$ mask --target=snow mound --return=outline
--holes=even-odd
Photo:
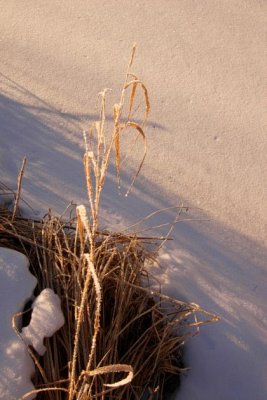
[[[37,282],[36,278],[29,272],[27,258],[22,254],[16,251],[0,247],[0,316],[1,320],[0,339],[0,400],[16,400],[34,389],[31,379],[34,373],[34,364],[27,350],[27,345],[32,345],[39,354],[43,355],[46,349],[43,343],[44,337],[51,337],[64,323],[64,318],[60,306],[60,300],[56,294],[50,289],[44,289],[34,301],[32,315],[30,323],[27,327],[22,328],[21,338],[17,335],[12,327],[12,321],[13,315],[23,310],[25,304],[31,297]],[[27,395],[27,400],[35,398],[35,394]]]
[[[44,355],[46,348],[43,344],[44,337],[50,337],[59,329],[64,325],[64,318],[63,314],[61,310],[60,301],[59,297],[52,290],[47,288],[43,290],[33,303],[33,309],[30,324],[22,329],[22,338],[28,345],[32,345],[39,354],[40,355]]]
[[[15,313],[22,311],[27,300],[31,297],[37,282],[36,278],[29,272],[28,266],[29,264],[27,258],[22,254],[13,250],[4,248],[0,248],[0,317],[1,321],[0,338],[0,400],[16,400],[29,391],[34,389],[30,379],[34,372],[34,364],[29,355],[25,345],[16,334],[12,327],[12,318]],[[34,398],[34,396],[29,396],[27,400]]]

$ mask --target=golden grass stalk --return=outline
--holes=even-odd
[[[15,197],[15,203],[14,203],[12,219],[14,219],[17,212],[19,203],[21,188],[22,180],[24,172],[24,171],[26,164],[26,157],[24,157],[18,176],[17,187],[17,191]]]

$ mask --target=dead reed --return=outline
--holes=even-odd
[[[136,91],[140,87],[144,95],[146,120],[150,107],[147,90],[143,83],[130,71],[135,51],[134,47],[128,68],[119,103],[114,106],[113,132],[108,144],[105,131],[105,109],[106,89],[101,94],[100,120],[91,127],[89,134],[84,133],[85,150],[84,165],[88,196],[89,212],[82,204],[76,208],[76,217],[65,222],[49,213],[41,220],[24,219],[18,215],[18,193],[16,194],[15,211],[0,208],[0,246],[13,248],[26,254],[30,262],[31,271],[38,279],[37,293],[48,287],[53,289],[60,297],[66,324],[51,338],[46,340],[47,351],[43,357],[39,357],[32,352],[36,366],[34,382],[38,399],[60,400],[123,399],[140,399],[147,400],[168,398],[171,388],[171,378],[178,376],[183,371],[182,350],[185,341],[199,325],[216,320],[215,316],[206,312],[196,305],[182,302],[151,290],[148,264],[154,262],[155,254],[148,251],[145,239],[119,233],[103,232],[99,231],[98,222],[101,194],[112,152],[114,148],[118,179],[120,174],[121,153],[120,138],[126,131],[134,130],[144,143],[144,152],[138,170],[132,181],[131,186],[141,169],[146,152],[146,139],[144,127],[131,119]],[[122,113],[125,106],[125,92],[130,91],[126,122],[122,122]],[[0,185],[0,190],[5,193],[6,187]]]

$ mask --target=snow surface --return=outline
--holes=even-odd
[[[30,298],[37,283],[36,278],[28,271],[28,261],[26,257],[20,253],[16,251],[4,248],[0,248],[0,317],[1,321],[0,340],[0,400],[17,400],[22,396],[34,389],[31,379],[35,370],[34,364],[27,350],[27,345],[32,345],[41,356],[45,353],[46,349],[43,343],[44,337],[50,337],[59,329],[64,325],[64,317],[62,313],[58,296],[50,289],[44,289],[34,301],[30,324],[22,329],[21,338],[17,335],[12,327],[12,317],[17,313],[23,310],[25,302]],[[27,400],[35,398],[34,394],[27,396]]]
[[[25,173],[22,196],[36,209],[46,213],[48,206],[61,213],[68,202],[86,203],[82,158],[82,130],[87,129],[90,121],[99,117],[96,101],[97,95],[104,87],[112,87],[111,100],[117,100],[131,44],[138,42],[137,57],[132,71],[141,77],[149,88],[152,112],[147,128],[149,147],[148,157],[131,196],[126,199],[114,188],[115,168],[111,169],[104,191],[102,224],[119,230],[154,211],[181,203],[203,209],[191,211],[190,217],[203,222],[180,222],[171,236],[175,239],[166,246],[158,273],[162,281],[163,290],[179,298],[194,302],[221,316],[220,323],[205,326],[187,345],[186,360],[191,370],[183,380],[176,400],[265,400],[267,396],[267,268],[266,229],[267,225],[266,200],[266,100],[264,84],[266,80],[266,2],[241,0],[180,0],[114,1],[35,1],[22,2],[15,0],[6,2],[0,13],[0,124],[0,149],[4,147],[1,177],[14,183],[23,156],[28,156],[28,165]],[[151,219],[150,224],[159,225],[174,218],[173,211],[165,211]],[[127,164],[122,184],[126,185],[131,180]],[[137,150],[129,159],[135,161],[140,154]],[[108,110],[107,120],[112,119],[112,112]]]

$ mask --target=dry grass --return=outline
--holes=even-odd
[[[37,293],[48,287],[53,289],[60,297],[66,322],[62,329],[51,338],[46,340],[47,351],[43,357],[37,357],[32,350],[37,370],[34,380],[38,399],[63,400],[120,399],[163,399],[170,390],[170,378],[183,372],[181,353],[185,341],[200,324],[216,320],[215,316],[206,312],[196,305],[184,303],[150,290],[151,279],[148,269],[149,263],[154,262],[155,254],[148,251],[145,239],[132,235],[99,231],[98,223],[101,195],[111,154],[114,148],[118,179],[120,173],[121,155],[120,138],[126,131],[134,130],[144,143],[144,153],[137,172],[132,181],[132,185],[142,166],[146,152],[146,138],[143,127],[131,119],[136,91],[140,87],[144,95],[146,120],[150,108],[147,89],[130,71],[134,55],[134,49],[129,64],[119,103],[114,106],[113,131],[110,142],[106,144],[105,121],[105,108],[106,90],[101,93],[100,121],[93,125],[88,135],[84,133],[85,149],[84,162],[89,208],[88,213],[83,205],[77,207],[75,217],[67,222],[48,213],[44,219],[39,221],[23,219],[16,213],[0,207],[0,245],[20,250],[29,257],[31,270],[38,279]],[[130,90],[126,122],[121,123],[126,90]],[[15,207],[17,212],[19,193],[17,193]],[[3,194],[7,189],[2,185],[1,189]]]

